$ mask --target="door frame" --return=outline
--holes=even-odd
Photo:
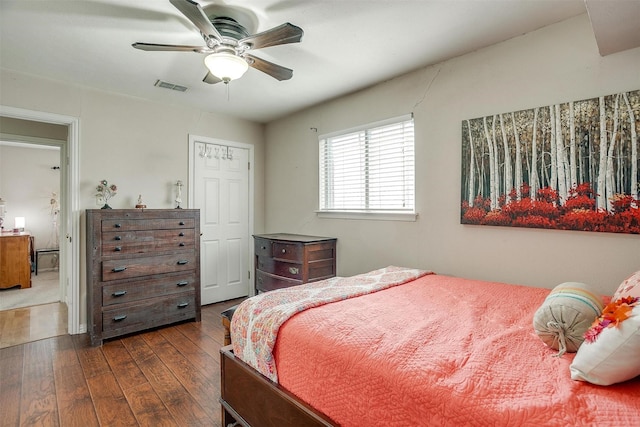
[[[0,116],[18,119],[62,125],[67,125],[68,133],[66,144],[61,145],[61,158],[66,164],[65,172],[62,176],[60,202],[61,207],[60,234],[60,245],[65,245],[64,249],[60,251],[60,275],[61,287],[67,290],[64,294],[68,310],[67,331],[71,335],[87,332],[86,323],[81,324],[80,319],[81,302],[80,297],[80,224],[79,193],[79,118],[70,116],[0,105]]]
[[[195,164],[194,160],[196,153],[195,146],[196,142],[220,145],[241,149],[247,149],[249,162],[248,171],[249,172],[248,183],[248,231],[249,258],[247,264],[249,268],[248,295],[252,297],[255,293],[255,287],[254,283],[255,279],[253,270],[255,254],[255,249],[252,241],[252,237],[254,233],[254,168],[254,146],[250,144],[220,139],[189,134],[188,145],[189,156],[188,171],[188,208],[194,208],[193,203],[194,198]]]

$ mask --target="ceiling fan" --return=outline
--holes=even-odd
[[[136,42],[132,44],[134,48],[147,51],[175,51],[192,52],[207,54],[204,61],[209,70],[203,81],[210,84],[222,82],[227,83],[240,77],[251,67],[263,72],[280,81],[290,79],[293,74],[293,70],[262,59],[249,53],[251,51],[278,45],[300,42],[304,33],[302,29],[290,23],[286,23],[261,33],[250,35],[245,27],[235,19],[229,16],[218,16],[208,17],[200,5],[192,0],[169,0],[171,4],[186,16],[198,29],[205,42],[205,46],[171,45]]]

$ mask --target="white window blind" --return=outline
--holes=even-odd
[[[413,213],[415,209],[415,194],[414,125],[412,115],[376,123],[357,129],[320,137],[319,171],[320,175],[319,204],[321,212],[341,211],[362,212],[400,212]]]

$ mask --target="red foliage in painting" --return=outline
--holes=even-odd
[[[503,212],[499,210],[495,210],[486,214],[486,215],[480,224],[486,225],[507,226],[511,224],[511,218]]]
[[[484,209],[474,207],[468,209],[462,216],[463,223],[470,224],[481,224],[486,212]]]
[[[547,187],[538,190],[536,200],[551,203],[557,203],[559,198],[557,190]]]
[[[613,209],[615,213],[619,213],[624,212],[629,210],[634,202],[634,198],[630,195],[620,194],[616,194],[611,198],[612,206],[613,204]]]
[[[531,200],[529,196],[531,187],[525,182],[521,188],[520,201],[517,197],[515,189],[511,190],[508,198],[503,194],[499,199],[499,209],[491,210],[490,198],[476,197],[472,208],[467,202],[462,202],[462,223],[470,224],[504,226],[591,231],[640,234],[640,213],[639,202],[629,195],[619,194],[611,198],[612,212],[596,209],[596,194],[592,188],[591,183],[584,183],[571,188],[563,205],[559,203],[558,191],[548,187],[541,189],[537,191],[535,200]]]
[[[564,210],[569,212],[575,210],[588,209],[592,210],[595,209],[595,201],[596,200],[584,195],[576,195],[568,198],[565,203]]]
[[[513,226],[533,228],[556,228],[555,222],[545,217],[536,215],[531,215],[529,216],[516,218],[511,224]]]
[[[510,217],[514,219],[528,215],[532,208],[532,200],[528,198],[524,198],[518,201],[514,201],[510,203],[503,208],[503,212]]]
[[[489,198],[484,198],[481,196],[477,196],[474,200],[474,207],[482,209],[486,212],[485,213],[491,210],[491,202]]]
[[[595,196],[595,192],[593,190],[591,186],[591,183],[587,182],[586,182],[573,187],[569,190],[569,197],[584,196],[591,197]]]
[[[609,216],[608,227],[606,231],[627,233],[640,234],[640,209],[636,208],[630,208],[622,212]]]
[[[560,228],[572,230],[593,231],[601,231],[605,224],[608,216],[607,212],[599,212],[587,209],[577,209],[567,213],[558,219],[558,224]]]

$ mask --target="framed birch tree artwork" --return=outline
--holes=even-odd
[[[461,224],[471,224],[640,234],[639,170],[640,89],[596,98],[471,119],[462,121]]]

